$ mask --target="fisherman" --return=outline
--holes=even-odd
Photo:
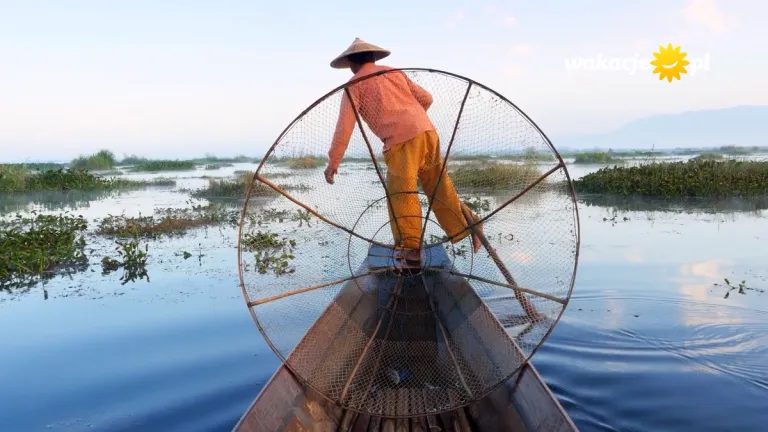
[[[419,264],[421,260],[422,215],[417,186],[420,181],[439,224],[454,244],[471,234],[462,212],[462,207],[478,222],[478,217],[461,202],[452,182],[444,170],[440,150],[440,139],[426,111],[434,101],[431,94],[408,78],[404,73],[398,71],[385,73],[361,81],[348,87],[354,103],[354,108],[346,94],[342,99],[339,116],[329,153],[329,161],[325,173],[326,182],[332,184],[356,124],[355,110],[373,132],[383,143],[383,154],[387,169],[386,189],[390,196],[387,201],[391,228],[399,258],[410,264]],[[375,63],[389,55],[389,51],[356,38],[350,46],[330,63],[331,68],[342,69],[349,68],[353,74],[351,81],[370,74],[394,69]],[[472,233],[473,248],[476,253],[481,245],[480,240]],[[482,233],[482,224],[477,224],[476,230]]]

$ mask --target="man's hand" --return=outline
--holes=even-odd
[[[334,184],[334,175],[336,174],[337,170],[333,168],[329,165],[325,170],[324,173],[326,181],[330,184]]]

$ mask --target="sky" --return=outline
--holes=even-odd
[[[0,161],[66,160],[106,148],[118,154],[178,158],[234,154],[262,155],[289,122],[313,101],[350,78],[350,71],[330,69],[329,62],[357,37],[393,51],[382,63],[394,67],[430,67],[467,76],[503,94],[533,119],[556,144],[557,138],[611,131],[630,121],[651,115],[748,105],[768,105],[768,2],[753,0],[665,0],[623,1],[591,0],[487,1],[431,0],[266,2],[261,0],[175,1],[76,1],[0,0]],[[670,42],[707,66],[670,83],[647,71],[573,69],[588,59],[652,59],[652,53]]]

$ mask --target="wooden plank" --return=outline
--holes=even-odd
[[[409,420],[405,418],[398,418],[396,421],[396,426],[395,428],[396,432],[408,432],[409,430]]]
[[[426,418],[428,425],[430,431],[441,431],[443,430],[441,426],[439,424],[437,417],[434,415],[427,415]]]
[[[354,432],[365,432],[368,430],[371,420],[371,416],[367,414],[359,414],[354,424],[352,430]]]
[[[389,418],[383,418],[382,421],[382,426],[381,431],[384,432],[396,432],[396,428],[395,419]]]
[[[468,419],[465,412],[464,408],[460,408],[456,410],[456,423],[457,423],[455,427],[458,431],[463,432],[472,432]]]
[[[382,420],[381,417],[375,416],[377,417],[372,417],[369,425],[368,430],[370,432],[380,432],[381,428],[381,424]]]
[[[456,432],[453,425],[454,414],[455,415],[454,411],[449,411],[447,412],[441,412],[438,416],[441,421],[444,431],[449,432]]]
[[[514,389],[511,397],[513,402],[529,429],[535,431],[544,430],[556,432],[565,432],[578,431],[575,425],[538,374],[532,364],[527,363],[521,372],[521,378],[518,385]]]
[[[355,421],[357,417],[357,413],[353,411],[349,410],[344,410],[344,413],[338,429],[339,432],[350,432]]]

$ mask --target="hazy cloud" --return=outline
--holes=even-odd
[[[691,0],[683,10],[683,17],[687,23],[706,27],[716,34],[721,34],[734,27],[738,24],[738,19],[736,15],[730,14],[723,11],[716,5],[714,0]]]
[[[465,17],[465,13],[462,11],[458,11],[456,12],[450,16],[445,25],[447,29],[451,30],[456,29],[460,21],[462,21]]]
[[[511,51],[512,54],[519,55],[529,55],[533,52],[533,48],[530,44],[522,43],[521,43],[513,45],[510,51]]]

